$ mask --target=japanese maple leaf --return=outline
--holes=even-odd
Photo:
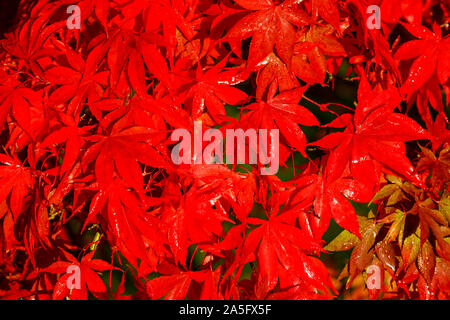
[[[353,235],[349,235],[345,230],[341,233],[324,248],[324,249],[332,252],[341,251],[346,251],[353,248],[350,259],[346,267],[349,277],[347,281],[346,288],[349,288],[354,279],[358,275],[372,263],[376,262],[381,263],[378,259],[374,260],[374,254],[376,249],[377,251],[378,257],[385,261],[383,258],[387,256],[391,245],[388,243],[379,242],[375,248],[375,239],[381,227],[380,223],[377,225],[373,219],[369,219],[365,217],[359,216],[358,219],[359,221],[361,237],[359,239]],[[386,252],[382,252],[382,245]],[[387,268],[390,272],[392,269]],[[392,276],[395,277],[392,273],[391,271]],[[390,266],[392,267],[392,262]]]
[[[268,220],[264,220],[255,218],[248,218],[247,223],[259,225],[259,227],[251,231],[245,240],[244,246],[242,252],[241,264],[251,261],[256,253],[256,257],[258,264],[260,275],[258,282],[257,294],[259,298],[264,298],[268,292],[275,288],[280,278],[280,282],[285,276],[286,271],[297,276],[296,277],[326,292],[326,288],[333,288],[331,280],[325,267],[317,258],[307,255],[317,253],[321,250],[321,245],[304,230],[291,225],[292,218],[289,213],[282,213],[277,216],[271,213]]]
[[[323,19],[329,23],[339,32],[340,27],[339,20],[339,11],[337,5],[337,0],[312,0],[312,8],[315,15],[320,15]]]
[[[95,11],[95,14],[97,18],[102,25],[105,29],[106,32],[108,32],[107,21],[108,12],[110,4],[110,0],[97,0],[91,1],[83,0],[78,3],[79,7],[80,5],[80,11],[84,13],[82,14],[86,17],[89,17],[91,15],[92,11]]]
[[[272,83],[276,83],[278,86],[280,91],[285,91],[293,89],[300,85],[298,80],[296,76],[293,71],[289,69],[287,65],[275,54],[272,51],[261,64],[262,68],[258,70],[257,78],[256,99],[262,99],[266,95],[268,90]]]
[[[147,91],[146,82],[144,61],[142,55],[142,45],[143,39],[135,36],[126,32],[118,31],[111,40],[106,42],[109,44],[109,52],[108,50],[107,60],[110,71],[110,76],[109,83],[114,88],[120,83],[119,80],[126,74],[128,77],[129,86],[140,96],[145,96]]]
[[[408,60],[416,58],[410,69],[408,77],[403,85],[403,90],[406,94],[410,95],[426,84],[432,76],[436,74],[440,84],[444,85],[447,81],[450,75],[450,38],[448,35],[443,38],[441,29],[437,24],[433,25],[433,32],[421,25],[412,25],[403,23],[403,25],[411,34],[420,39],[410,41],[402,45],[395,54],[394,58],[401,60]]]
[[[109,106],[99,102],[104,91],[102,87],[108,85],[108,76],[110,72],[98,70],[99,65],[105,54],[107,49],[105,43],[102,43],[93,48],[88,55],[85,62],[82,56],[69,47],[58,43],[59,48],[64,52],[69,65],[65,66],[60,65],[52,66],[46,69],[43,77],[54,86],[56,87],[50,96],[50,103],[57,105],[70,101],[67,108],[67,113],[71,114],[74,113],[77,115],[81,112],[81,106],[87,98],[92,113],[98,120],[102,120],[102,111],[109,111],[117,107],[117,99],[108,99]]]
[[[219,119],[225,115],[224,102],[231,105],[237,105],[247,100],[247,94],[239,89],[232,86],[246,80],[241,77],[242,71],[240,68],[225,70],[225,65],[228,59],[226,58],[204,72],[198,63],[195,75],[191,73],[183,77],[183,73],[175,74],[175,81],[178,83],[176,92],[178,96],[182,98],[183,102],[189,105],[190,107],[193,120],[198,119],[205,110],[205,106],[213,118]]]
[[[5,229],[9,225],[8,230],[4,229],[5,233],[10,235],[16,232],[26,239],[24,246],[27,252],[30,256],[30,261],[35,268],[36,262],[34,255],[36,248],[36,242],[38,241],[49,248],[51,245],[48,239],[49,233],[48,214],[47,207],[43,205],[45,201],[42,195],[45,193],[41,190],[42,180],[46,180],[38,170],[34,171],[22,164],[16,155],[11,156],[0,153],[0,181],[1,185],[0,190],[0,202],[2,206],[2,210],[8,212],[8,218],[4,223]],[[8,223],[10,217],[15,222],[15,226]],[[33,177],[40,174],[41,186],[38,180]],[[15,236],[8,240],[7,243],[13,240]]]
[[[215,289],[218,281],[217,277],[221,275],[220,274],[211,270],[205,270],[194,272],[190,271],[167,275],[162,276],[148,281],[146,285],[147,293],[151,299],[178,300],[184,300],[187,296],[193,282],[203,285],[199,293],[197,291],[197,295],[194,299],[208,300],[212,299],[214,300],[218,299],[218,294]]]
[[[158,256],[163,254],[167,251],[163,247],[164,239],[162,234],[157,227],[157,222],[153,216],[145,212],[138,197],[134,195],[117,182],[116,185],[109,188],[109,190],[101,190],[102,196],[107,198],[107,215],[109,224],[120,250],[131,264],[137,268],[138,264],[138,258],[141,262],[140,268],[147,266],[150,270],[154,269],[158,261]],[[100,202],[105,199],[99,199]]]
[[[172,84],[166,59],[161,53],[157,46],[165,47],[169,50],[172,50],[171,43],[167,43],[167,39],[153,33],[138,34],[121,28],[120,31],[116,32],[110,40],[106,39],[104,43],[109,47],[107,61],[110,71],[110,85],[115,89],[119,84],[123,90],[127,90],[130,86],[140,97],[145,97],[147,93],[146,72],[145,66],[150,71],[154,78],[158,79],[162,86],[168,88],[172,88]],[[167,7],[166,3],[159,1],[155,1],[153,5],[162,6],[161,10],[174,10]],[[167,27],[173,29],[174,34],[176,32],[174,23]],[[127,82],[121,81],[126,76],[129,87],[123,85]],[[189,32],[192,38],[192,31]],[[174,15],[179,15],[175,12]]]
[[[59,113],[58,116],[60,119],[63,126],[58,128],[55,128],[53,132],[49,134],[39,146],[41,148],[45,148],[65,142],[64,157],[60,175],[63,176],[67,171],[71,169],[80,155],[80,151],[85,141],[82,137],[88,135],[92,126],[82,127],[80,128],[73,118],[63,113]]]
[[[145,213],[143,201],[135,193],[131,192],[126,188],[121,180],[115,179],[108,185],[102,186],[91,200],[88,217],[85,221],[83,229],[90,223],[94,222],[97,214],[101,212],[104,220],[108,221],[108,226],[120,251],[133,266],[138,267],[138,258],[141,262],[141,267],[147,267],[153,271],[158,259],[158,254],[162,254],[166,251],[162,246],[164,239],[161,233],[157,228],[157,223],[152,215]],[[90,190],[96,187],[91,185]]]
[[[59,261],[55,262],[48,267],[39,271],[57,274],[63,274],[55,285],[52,298],[56,300],[64,299],[66,296],[72,300],[87,300],[88,297],[87,292],[88,290],[95,295],[107,292],[106,286],[96,271],[108,271],[114,269],[114,267],[105,261],[100,259],[94,259],[93,256],[95,252],[93,251],[87,254],[79,261],[69,253],[63,250],[64,255],[68,261]],[[71,281],[71,277],[76,277],[80,276],[79,282],[80,286],[79,288],[70,288],[70,284],[75,284],[79,279],[72,278],[75,281]]]
[[[329,226],[331,217],[342,227],[347,230],[360,237],[358,226],[358,219],[352,204],[345,198],[362,203],[369,202],[372,196],[372,192],[359,182],[348,178],[340,178],[336,180],[330,177],[328,168],[324,175],[316,174],[308,170],[296,177],[292,180],[297,188],[298,193],[294,194],[291,204],[293,207],[298,206],[302,208],[308,208],[308,204],[312,204],[313,215],[300,220],[305,229],[310,230],[316,239],[320,239]]]
[[[2,107],[0,113],[0,121],[6,121],[8,114],[17,123],[19,127],[18,129],[24,131],[28,143],[36,138],[42,129],[47,120],[44,117],[44,106],[42,97],[39,91],[35,91],[29,88],[23,87],[19,85],[15,88],[8,86],[0,86],[0,100],[2,103]],[[11,130],[15,130],[13,126]]]
[[[439,113],[438,118],[437,116],[436,121],[441,115],[445,118],[446,116],[444,110],[445,110],[441,87],[438,79],[436,75],[433,75],[423,86],[416,91],[409,95],[407,99],[408,109],[410,109],[415,103],[418,111],[421,117],[425,123],[426,128],[431,132],[433,132],[433,136],[436,138],[440,135],[445,135],[447,130],[439,131],[433,130],[435,121],[431,113],[430,106]]]
[[[150,280],[147,284],[147,293],[151,299],[157,299],[164,298],[164,300],[181,300],[185,299],[190,286],[191,286],[192,279],[189,275],[189,273],[174,274],[176,275],[163,276]]]
[[[11,95],[21,86],[21,82],[17,78],[16,76],[8,74],[8,73],[2,70],[0,72],[0,99],[2,106],[0,110],[0,125],[3,127],[5,124],[8,116],[12,111],[16,103],[11,99]],[[23,109],[23,106],[19,106],[15,109],[19,109],[14,113],[20,112],[20,109]],[[26,90],[23,90],[22,97],[27,94]],[[16,94],[20,94],[20,89]]]
[[[222,188],[221,193],[223,198],[232,205],[236,217],[242,222],[244,222],[254,203],[254,197],[256,190],[256,185],[255,176],[253,173],[245,174],[240,174],[231,170],[225,166],[221,165],[214,165],[209,164],[205,165],[191,165],[188,175],[197,179],[195,183],[199,185],[211,187],[215,186],[219,186]],[[220,206],[224,206],[219,202],[223,199],[214,199],[215,207]]]
[[[231,221],[219,201],[224,193],[229,192],[230,186],[219,181],[198,188],[195,184],[179,201],[179,203],[171,203],[164,207],[162,214],[162,222],[161,227],[167,234],[168,241],[175,260],[182,265],[186,265],[187,248],[192,244],[196,244],[200,245],[209,243],[215,240],[221,235],[223,230],[222,225],[224,221]],[[169,196],[168,193],[163,196]]]
[[[196,41],[192,41],[197,32],[202,30],[197,30],[196,31],[199,13],[197,10],[198,3],[192,1],[170,0],[156,0],[154,1],[148,1],[145,5],[149,9],[146,9],[146,25],[145,27],[147,35],[153,32],[158,33],[162,31],[162,39],[165,41],[163,45],[167,51],[168,59],[173,62],[177,47],[180,43],[177,41],[180,34],[191,45]],[[136,3],[131,3],[132,11],[135,11]],[[134,32],[131,25],[130,31]],[[184,54],[187,52],[182,52],[180,53]]]
[[[48,39],[52,37],[57,30],[65,27],[66,23],[65,21],[58,22],[50,25],[47,25],[49,18],[52,13],[51,9],[37,18],[29,19],[22,24],[20,28],[16,28],[13,33],[9,34],[3,46],[11,55],[19,57],[21,64],[26,63],[33,73],[38,76],[42,77],[42,67],[38,61],[41,58],[48,55],[55,55],[59,52],[54,48],[48,45]]]
[[[407,157],[404,142],[413,140],[430,139],[430,135],[412,119],[405,115],[393,111],[400,101],[398,94],[394,88],[386,90],[380,93],[372,92],[367,82],[362,80],[358,93],[359,102],[354,115],[345,114],[339,117],[331,126],[345,123],[346,128],[344,132],[332,133],[313,144],[325,149],[332,150],[327,164],[329,173],[327,177],[331,180],[338,179],[342,174],[347,166],[349,166],[353,177],[371,190],[379,182],[379,165],[387,172],[394,172],[420,184],[420,179]]]
[[[345,29],[345,32],[348,36],[343,37],[340,39],[351,56],[366,55],[369,50],[372,56],[368,58],[389,72],[396,81],[400,81],[400,76],[396,61],[392,58],[391,47],[387,39],[380,29],[374,28],[371,29],[367,28],[367,9],[369,5],[369,1],[353,0],[347,0],[347,6],[350,11],[350,16],[355,19],[350,19],[351,23],[349,27]]]
[[[8,199],[10,209],[14,217],[17,218],[22,212],[27,201],[28,196],[31,192],[34,180],[32,176],[31,169],[24,166],[15,155],[12,157],[4,154],[0,154],[0,161],[2,164],[0,167],[0,180],[1,184],[0,191],[0,203]]]
[[[305,81],[310,84],[318,83],[322,83],[325,81],[326,69],[326,61],[324,55],[320,51],[318,46],[314,44],[300,43],[295,46],[295,55],[292,60],[292,71],[301,79]]]
[[[249,127],[255,126],[261,128],[279,128],[281,135],[284,139],[284,143],[305,155],[306,138],[298,123],[307,126],[315,126],[319,124],[314,115],[306,108],[298,104],[307,88],[308,87],[301,87],[280,93],[275,95],[277,87],[276,81],[274,81],[269,89],[266,99],[245,106],[245,109],[252,110],[242,116],[241,123],[245,125],[247,122]]]
[[[392,1],[387,0],[383,0],[380,6],[380,11],[384,13],[381,16],[382,21],[388,23],[392,24],[396,24],[402,16],[411,24],[421,24],[424,10],[424,6],[423,1],[410,0]]]
[[[449,230],[448,226],[448,222],[444,214],[440,211],[434,208],[434,204],[430,198],[429,198],[424,201],[420,202],[416,200],[418,205],[418,208],[416,212],[412,211],[416,214],[418,210],[418,215],[420,219],[420,228],[421,232],[420,235],[421,245],[423,245],[427,240],[431,231],[439,244],[440,250],[442,252],[442,256],[450,256],[450,246],[445,240],[445,230]]]
[[[247,14],[234,25],[227,34],[226,37],[229,41],[239,41],[247,38],[252,37],[247,64],[247,68],[251,71],[255,70],[262,61],[275,49],[279,57],[289,66],[293,52],[293,48],[296,38],[296,27],[307,24],[310,19],[303,10],[300,3],[294,0],[285,1],[280,4],[276,4],[270,0],[235,0],[237,4],[246,10]]]
[[[450,133],[447,127],[448,120],[445,114],[443,113],[439,113],[434,122],[430,127],[429,129],[431,133],[433,136],[433,150],[437,149],[442,145],[450,144]]]
[[[115,172],[121,177],[126,184],[138,191],[142,191],[143,181],[142,174],[142,170],[138,163],[139,162],[150,166],[162,168],[170,166],[162,155],[148,141],[156,142],[153,138],[156,132],[147,128],[134,126],[124,129],[119,129],[113,130],[109,136],[98,135],[90,137],[92,141],[97,141],[86,152],[82,160],[83,165],[87,165],[95,160],[95,174],[99,183],[107,185],[111,183]],[[122,151],[127,150],[127,152]]]
[[[344,48],[332,34],[333,28],[329,26],[313,26],[307,31],[299,31],[299,38],[294,47],[294,55],[292,59],[292,72],[301,79],[306,82],[311,84],[324,82],[327,69],[327,60],[334,56],[339,57],[347,55]]]
[[[121,281],[118,286],[116,290],[113,294],[113,300],[131,300],[131,295],[126,295],[125,292],[125,272],[122,276]]]

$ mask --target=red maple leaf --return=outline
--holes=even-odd
[[[177,88],[175,92],[178,99],[181,98],[184,103],[191,111],[191,116],[194,121],[198,119],[203,113],[206,106],[210,115],[219,123],[225,116],[225,109],[223,103],[231,105],[237,105],[243,103],[247,100],[247,94],[239,89],[232,86],[241,82],[245,79],[240,68],[235,68],[227,70],[225,68],[228,59],[226,58],[204,71],[199,63],[197,67],[195,75],[193,71],[186,74],[180,73],[176,73],[174,80]]]
[[[143,127],[130,127],[122,130],[118,128],[112,131],[110,136],[99,135],[90,137],[90,141],[97,141],[85,152],[82,163],[86,166],[95,160],[95,174],[99,183],[107,185],[111,183],[115,172],[122,178],[125,183],[141,192],[143,185],[143,181],[141,169],[137,161],[155,167],[167,167],[169,164],[161,154],[150,144],[146,141],[152,141],[158,132],[155,130]],[[127,153],[121,152],[128,149]]]
[[[301,87],[286,91],[275,95],[277,87],[277,82],[273,81],[265,99],[245,106],[245,109],[251,110],[243,115],[240,123],[244,126],[272,129],[273,128],[278,128],[284,140],[282,140],[286,145],[305,155],[306,139],[305,135],[298,124],[309,126],[315,126],[319,124],[312,112],[299,104],[304,92],[306,91],[307,87]]]
[[[68,261],[59,261],[55,262],[48,267],[40,270],[40,272],[44,272],[56,274],[63,274],[55,285],[52,298],[56,300],[64,299],[66,296],[72,300],[86,300],[88,297],[88,290],[95,295],[107,292],[106,286],[96,271],[111,271],[114,267],[105,261],[100,259],[94,259],[93,256],[95,252],[93,251],[87,254],[79,262],[74,256],[63,250],[64,255]],[[72,278],[70,277],[79,277],[79,279]],[[75,267],[72,269],[68,269],[71,267]]]
[[[408,77],[403,85],[403,90],[406,94],[410,95],[427,83],[432,76],[436,74],[441,85],[445,84],[450,76],[450,36],[442,37],[442,32],[439,26],[433,25],[433,32],[421,25],[402,24],[410,33],[420,39],[410,41],[402,45],[396,52],[394,58],[401,60],[407,60],[416,58],[410,69]]]
[[[268,292],[274,289],[279,280],[283,289],[292,285],[292,281],[282,281],[288,278],[288,273],[295,278],[326,292],[328,288],[334,289],[327,271],[325,267],[318,259],[307,254],[317,254],[321,249],[320,243],[313,238],[304,230],[291,225],[293,216],[289,213],[281,213],[277,215],[273,212],[269,214],[268,220],[252,218],[248,218],[247,223],[260,226],[252,230],[245,240],[241,255],[240,261],[243,265],[256,257],[259,269],[259,274],[256,292],[256,296],[260,298],[264,298]]]
[[[313,209],[314,213],[303,217],[300,221],[304,228],[310,232],[316,239],[320,239],[329,226],[331,217],[342,227],[347,230],[360,237],[358,226],[358,222],[355,210],[348,199],[362,203],[370,201],[373,193],[368,189],[357,181],[347,178],[333,179],[329,170],[330,166],[327,166],[327,171],[322,175],[313,173],[311,168],[307,170],[293,180],[298,191],[293,197],[291,201],[291,206],[299,208],[308,213]]]
[[[14,217],[16,218],[22,213],[26,203],[31,193],[34,180],[30,168],[25,167],[16,156],[11,157],[0,153],[0,161],[2,164],[0,167],[0,179],[1,183],[0,192],[0,203],[8,199],[9,207]]]
[[[262,61],[275,49],[279,57],[289,66],[293,51],[293,47],[296,40],[296,31],[295,27],[306,25],[310,20],[302,8],[298,1],[290,0],[279,4],[275,4],[270,0],[236,0],[235,2],[246,10],[246,15],[235,24],[226,35],[226,39],[230,41],[237,41],[252,37],[252,39],[249,50],[249,57],[247,61],[247,66],[248,70],[252,71],[257,68]]]
[[[430,135],[414,121],[405,115],[392,111],[400,104],[400,99],[396,90],[392,88],[378,94],[370,89],[364,79],[360,85],[358,93],[359,102],[354,115],[344,114],[328,126],[345,127],[345,131],[330,134],[313,144],[325,149],[331,150],[330,158],[327,163],[328,179],[333,180],[338,179],[348,166],[353,177],[371,190],[379,181],[378,165],[382,166],[385,171],[397,173],[420,184],[420,179],[406,156],[404,141],[430,139]]]

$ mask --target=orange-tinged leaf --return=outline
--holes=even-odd
[[[417,261],[417,266],[420,272],[427,282],[429,284],[431,284],[434,275],[436,263],[436,259],[433,248],[429,242],[430,241],[426,241],[422,246],[419,253]]]

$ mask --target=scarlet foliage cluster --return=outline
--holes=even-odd
[[[447,1],[429,0],[75,0],[39,0],[22,10],[16,25],[1,39],[0,102],[1,149],[0,161],[0,298],[9,299],[304,299],[329,299],[344,293],[358,277],[372,280],[370,270],[380,270],[381,285],[367,290],[370,298],[450,299],[450,138],[448,118],[450,62],[449,9]],[[280,172],[276,175],[260,175],[260,165],[194,164],[174,165],[170,156],[174,143],[168,137],[177,127],[193,131],[195,121],[202,121],[203,128],[236,129],[280,129]],[[349,259],[339,277],[345,281],[343,288],[334,269],[323,258],[336,251],[349,252]],[[381,29],[367,27],[368,7],[375,4],[381,9]],[[81,29],[67,28],[67,6],[79,6]],[[81,287],[68,288],[69,266],[79,267]],[[327,236],[329,229],[342,231],[331,241]]]

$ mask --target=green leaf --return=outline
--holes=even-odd
[[[406,237],[403,243],[401,248],[401,252],[403,260],[403,268],[405,269],[412,263],[417,259],[420,249],[420,241],[419,237],[415,234],[413,233]]]
[[[423,245],[418,257],[417,261],[417,265],[420,272],[425,279],[429,286],[431,284],[434,273],[436,264],[436,258],[434,253],[433,248],[428,239]]]
[[[389,184],[387,185],[386,185],[375,195],[371,201],[372,202],[388,198],[389,197],[396,191],[399,190],[399,186],[395,184]]]
[[[439,203],[439,211],[444,215],[447,220],[448,223],[450,223],[450,196],[447,194],[443,196]]]
[[[403,232],[404,227],[405,223],[406,214],[399,210],[395,210],[397,211],[390,216],[390,217],[393,221],[393,222],[386,236],[386,241],[390,242],[391,241],[395,240],[401,231]]]
[[[371,262],[373,258],[373,247],[377,233],[377,229],[375,224],[371,224],[365,231],[362,235],[362,240],[357,244],[353,250],[350,258],[348,267],[350,276],[347,282],[346,286],[347,290],[357,275],[361,273]]]
[[[355,235],[346,230],[344,230],[334,239],[327,245],[324,248],[325,250],[335,252],[348,250],[354,247],[359,242],[359,238]]]
[[[344,230],[324,248],[325,250],[335,252],[348,250],[356,246],[360,240],[357,236],[353,234],[346,230]],[[362,216],[358,216],[359,230],[361,235],[365,233],[368,228],[373,224],[373,220],[366,218]]]

